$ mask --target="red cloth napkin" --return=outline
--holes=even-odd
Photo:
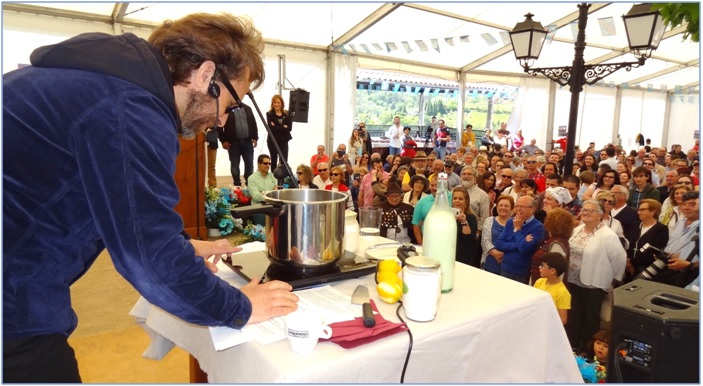
[[[357,317],[353,320],[334,323],[329,325],[332,330],[332,336],[329,340],[339,345],[344,348],[353,348],[365,344],[370,343],[388,336],[407,330],[408,328],[405,323],[395,323],[384,319],[380,314],[373,300],[370,301],[376,323],[375,326],[370,328],[363,325],[363,317]]]

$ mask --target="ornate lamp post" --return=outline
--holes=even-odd
[[[651,11],[651,4],[638,4],[633,6],[627,14],[623,15],[629,46],[637,61],[628,62],[586,65],[583,57],[583,53],[586,46],[585,37],[585,32],[590,4],[584,3],[578,5],[579,10],[577,39],[574,46],[575,54],[572,66],[541,68],[532,68],[534,61],[538,59],[547,35],[545,28],[538,22],[532,20],[533,14],[527,13],[525,21],[517,23],[513,30],[509,33],[516,58],[526,73],[534,75],[541,74],[553,81],[563,86],[570,85],[571,96],[564,172],[566,176],[571,174],[574,155],[574,150],[580,93],[584,84],[593,85],[617,70],[624,68],[628,71],[644,64],[658,46],[665,29],[665,25],[658,11]]]

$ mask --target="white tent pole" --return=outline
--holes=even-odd
[[[612,139],[614,144],[618,144],[615,142],[620,133],[620,127],[619,127],[621,111],[622,99],[622,90],[619,86],[616,90],[615,103],[614,113],[613,118],[613,126]],[[621,142],[622,142],[622,136],[620,136]]]
[[[553,139],[555,115],[555,105],[557,86],[556,82],[550,82],[549,93],[548,109],[547,118],[547,139],[548,137],[551,144],[551,139]]]
[[[671,109],[672,105],[672,101],[670,97],[670,92],[666,92],[666,97],[664,117],[664,123],[660,141],[660,144],[666,148],[668,153],[670,148],[668,143],[670,123]]]

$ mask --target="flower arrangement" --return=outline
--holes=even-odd
[[[605,383],[606,374],[606,370],[605,366],[601,365],[599,361],[594,357],[594,361],[590,364],[583,356],[575,355],[576,362],[584,382],[589,383]]]
[[[249,221],[242,233],[248,237],[249,241],[265,241],[265,227],[255,224]]]
[[[219,230],[222,235],[226,235],[235,230],[235,220],[231,214],[230,209],[241,204],[248,204],[252,198],[248,194],[248,190],[208,187],[205,193],[205,216],[207,228]],[[241,224],[241,220],[238,222]]]

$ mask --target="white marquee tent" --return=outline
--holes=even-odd
[[[347,141],[354,118],[357,69],[375,70],[436,79],[432,84],[456,83],[461,91],[466,83],[496,83],[520,87],[508,128],[514,132],[519,126],[527,138],[537,138],[541,148],[556,135],[556,128],[567,123],[570,91],[546,79],[525,74],[513,54],[506,33],[530,11],[543,24],[555,30],[553,39],[545,45],[536,67],[569,66],[573,59],[574,23],[578,14],[575,3],[470,3],[389,3],[367,2],[343,3],[241,3],[221,2],[199,3],[84,3],[22,3],[4,2],[2,25],[3,74],[29,62],[29,55],[36,47],[57,42],[79,33],[93,31],[115,34],[130,32],[146,38],[152,29],[166,19],[174,19],[193,12],[227,12],[250,17],[264,36],[267,80],[254,94],[262,110],[267,110],[271,96],[279,92],[279,84],[284,84],[283,95],[287,101],[290,88],[301,88],[310,92],[310,111],[308,123],[295,123],[290,158],[291,165],[307,163],[317,144],[332,146]],[[634,136],[641,132],[656,145],[682,144],[685,152],[693,142],[694,131],[699,129],[700,44],[682,40],[683,27],[666,31],[661,44],[644,66],[629,71],[621,70],[607,77],[603,83],[586,87],[581,95],[577,144],[595,141],[597,146],[620,140],[626,149],[634,148]],[[622,17],[634,3],[594,3],[590,8],[585,59],[588,64],[631,61]],[[229,166],[227,157],[219,156],[218,175],[228,175]],[[267,152],[261,127],[258,151]]]

